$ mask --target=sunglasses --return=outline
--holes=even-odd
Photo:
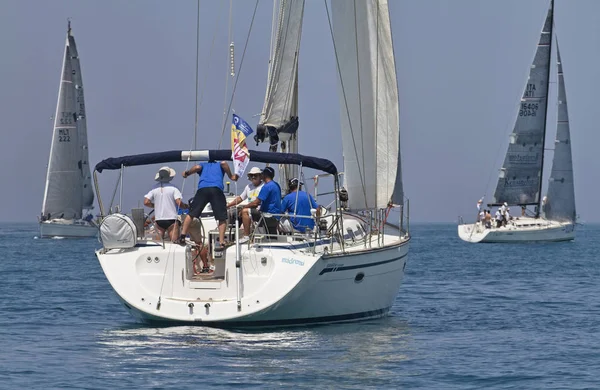
[[[248,179],[250,180],[260,178],[260,175],[256,174],[251,174],[253,175],[248,175]]]

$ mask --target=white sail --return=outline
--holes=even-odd
[[[553,163],[548,187],[547,198],[544,209],[545,217],[552,220],[574,222],[576,218],[573,169],[572,161],[570,129],[568,115],[567,103],[561,59],[557,44],[558,91],[558,113],[557,130],[554,151]]]
[[[384,208],[391,202],[401,205],[403,196],[399,149],[399,113],[398,92],[388,6],[387,0],[332,0],[332,12],[334,43],[339,76],[340,103],[345,182],[349,198],[348,205],[350,209]]]
[[[42,210],[42,216],[47,219],[59,218],[70,219],[77,219],[81,218],[83,200],[82,195],[83,178],[79,164],[81,157],[81,150],[76,123],[77,116],[75,104],[76,100],[72,75],[71,56],[68,38],[65,47],[56,113],[54,119],[54,125]]]
[[[553,11],[551,3],[542,31],[535,56],[523,94],[516,122],[511,136],[507,153],[500,173],[492,204],[500,204],[505,202],[515,205],[538,205],[540,200],[540,194],[542,179],[544,145],[549,84],[549,77],[552,35]]]
[[[268,135],[272,151],[277,150],[277,146],[281,141],[281,152],[297,153],[298,140],[297,133],[299,124],[298,117],[298,63],[304,7],[304,0],[280,0],[277,23],[273,26],[275,34],[270,62],[265,100],[259,123],[257,127],[257,140],[264,140]],[[284,183],[293,177],[297,176],[297,166],[280,166],[281,178]],[[275,1],[274,7],[278,7]]]
[[[94,196],[91,180],[91,173],[89,164],[89,160],[86,117],[83,86],[81,69],[79,57],[74,37],[69,27],[68,38],[69,51],[71,55],[70,59],[72,68],[72,80],[74,84],[76,100],[76,106],[77,120],[76,124],[81,152],[80,168],[83,179],[82,186],[82,197],[83,195],[82,206],[85,210],[93,208]]]

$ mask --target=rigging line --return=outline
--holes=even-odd
[[[329,26],[331,36],[334,48],[334,52],[336,60],[336,65],[338,72],[343,95],[344,99],[344,104],[346,109],[346,113],[348,118],[348,124],[350,128],[350,132],[352,139],[353,146],[356,157],[358,161],[358,153],[355,140],[354,133],[350,116],[347,98],[344,85],[339,62],[339,58],[337,54],[337,50],[331,22],[330,14],[328,9],[327,0],[324,0]],[[364,192],[365,190],[365,204],[366,202],[366,194],[364,181],[363,176],[360,165],[357,163],[358,167],[359,176],[362,186]]]
[[[224,110],[223,111],[223,131],[219,140],[218,149],[220,149],[227,119],[227,111],[225,111],[225,107],[227,104],[227,100],[229,83],[230,71],[229,66],[226,73],[225,84],[225,88],[223,106]],[[228,43],[230,46],[232,42],[232,14],[233,0],[230,0],[228,26]],[[231,45],[228,53],[228,59],[227,63],[230,64],[231,60]]]
[[[197,0],[197,14],[196,45],[196,56],[195,79],[195,114],[194,137],[194,141],[193,146],[195,151],[197,148],[197,142],[198,120],[199,111],[198,96],[198,84],[199,62],[199,43],[200,9],[200,0]]]
[[[232,91],[232,95],[229,103],[228,108],[224,117],[222,132],[219,142],[219,149],[221,148],[221,144],[224,134],[226,127],[226,123],[227,117],[231,109],[235,95],[235,93],[242,69],[246,51],[248,46],[248,44],[256,14],[257,8],[260,0],[256,0],[254,10],[245,43],[241,58],[239,67],[236,76]]]

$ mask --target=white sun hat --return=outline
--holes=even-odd
[[[155,177],[155,181],[163,182],[167,182],[171,181],[176,174],[175,170],[167,166],[162,166],[156,174]]]

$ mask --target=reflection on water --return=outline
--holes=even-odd
[[[286,376],[291,373],[300,374],[309,372],[322,380],[335,382],[336,373],[343,367],[345,379],[364,383],[399,376],[395,365],[402,361],[409,360],[413,349],[413,343],[408,324],[400,318],[392,316],[384,319],[348,324],[291,328],[263,331],[237,331],[195,326],[157,327],[140,326],[109,329],[97,335],[97,342],[102,359],[115,374],[117,367],[128,366],[127,374],[136,363],[140,369],[152,367],[152,373],[168,371],[172,374],[174,370],[185,372],[200,366],[207,375],[237,372],[241,376]]]

